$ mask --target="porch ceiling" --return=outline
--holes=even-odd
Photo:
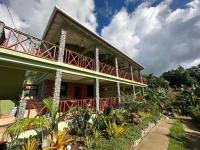
[[[62,77],[62,81],[67,82],[73,83],[86,84],[94,84],[94,78],[91,78],[78,75],[71,74],[67,73],[63,73]],[[55,78],[55,74],[47,74],[49,75],[45,78],[49,80],[54,80]],[[100,80],[98,81],[102,84],[111,83],[113,83],[105,80],[104,80]]]

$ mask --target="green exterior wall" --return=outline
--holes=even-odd
[[[0,114],[10,113],[11,109],[15,106],[15,101],[9,100],[0,100]]]
[[[0,65],[0,95],[0,99],[7,99],[14,100],[18,100],[20,95],[22,83],[23,83],[25,71],[23,70],[22,70],[11,68],[1,67]]]

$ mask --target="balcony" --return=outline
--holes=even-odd
[[[69,99],[61,98],[59,102],[59,110],[58,115],[60,116],[65,112],[71,108],[75,106],[79,106],[77,107],[88,109],[94,112],[95,112],[96,105],[95,100],[94,98],[86,99]],[[25,117],[36,117],[45,114],[47,114],[47,111],[42,101],[40,100],[28,100],[26,104],[26,108]],[[116,97],[109,97],[105,98],[100,98],[100,104],[99,102],[100,110],[103,111],[107,108],[118,108],[119,104],[118,102],[118,98]]]
[[[0,38],[0,46],[1,48],[5,48],[10,50],[15,51],[29,55],[53,61],[57,61],[58,57],[59,46],[54,44],[47,41],[42,40],[24,33],[16,30],[9,27],[5,26],[4,31],[1,37]],[[93,59],[85,56],[70,50],[69,49],[65,49],[63,62],[67,64],[72,65],[86,69],[96,71],[95,60]],[[146,84],[146,82],[145,78],[139,76],[133,75],[133,76],[129,73],[122,70],[119,70],[119,77],[125,79],[138,82],[141,83]],[[116,69],[115,67],[106,64],[102,62],[99,63],[99,68],[100,68],[99,72],[110,75],[115,76],[117,76]]]

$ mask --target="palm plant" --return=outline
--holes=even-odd
[[[107,133],[109,137],[117,137],[123,133],[125,129],[124,130],[124,125],[126,124],[118,125],[114,122],[109,122],[111,121],[107,122],[109,123],[105,122],[107,127],[106,129],[106,133]]]
[[[43,149],[44,150],[65,150],[66,145],[74,140],[71,136],[68,135],[69,131],[67,128],[66,130],[62,131],[58,130],[58,132],[52,131],[53,139],[49,138],[48,137],[48,141],[49,141],[51,146]]]
[[[43,100],[44,105],[49,113],[48,117],[44,116],[39,116],[39,118],[24,118],[20,120],[18,120],[13,124],[6,128],[5,133],[4,131],[3,138],[7,141],[10,137],[11,141],[10,146],[17,145],[19,142],[18,138],[21,133],[30,129],[35,129],[33,130],[37,131],[37,134],[41,133],[45,131],[48,133],[48,132],[51,134],[53,130],[57,132],[58,124],[62,117],[57,117],[58,111],[58,107],[55,106],[53,102],[50,98]],[[63,114],[63,116],[67,113],[73,110],[73,108]]]
[[[29,139],[27,143],[23,145],[22,146],[22,150],[38,150],[39,145],[38,141],[34,138],[33,139]]]
[[[49,113],[49,116],[48,120],[51,126],[51,129],[53,129],[57,130],[57,126],[59,121],[61,120],[59,119],[61,118],[57,117],[58,111],[58,107],[52,102],[54,101],[48,98],[47,98],[43,100],[44,105],[47,109]]]
[[[17,121],[13,124],[6,128],[5,132],[3,134],[3,139],[5,140],[9,140],[7,139],[11,138],[11,142],[12,141],[18,138],[21,133],[27,130],[31,129],[35,129],[42,128],[48,130],[50,129],[50,125],[48,121],[43,117],[39,117],[41,118],[25,118]]]

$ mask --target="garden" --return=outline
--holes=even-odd
[[[86,149],[90,150],[95,149],[115,149],[117,150],[128,149],[134,145],[134,142],[141,138],[142,134],[145,134],[144,130],[149,127],[150,123],[155,124],[161,119],[160,108],[155,102],[153,98],[152,99],[139,101],[134,99],[132,95],[124,95],[122,98],[122,102],[120,108],[116,109],[108,108],[103,111],[103,112],[96,114],[86,109],[82,108],[74,107],[70,109],[61,116],[58,116],[58,108],[54,104],[51,98],[45,99],[44,98],[43,102],[48,113],[40,116],[36,118],[25,118],[17,121],[13,124],[7,127],[3,135],[4,140],[8,141],[7,145],[7,149],[16,149],[31,150],[42,149],[47,150],[54,149],[58,150],[71,149]],[[148,98],[150,94],[154,93],[149,91],[145,98]]]
[[[93,149],[98,150],[108,150],[112,149],[119,150],[125,150],[133,148],[141,139],[141,137],[145,136],[156,123],[165,116],[176,118],[177,115],[190,116],[197,125],[200,121],[200,102],[198,98],[199,96],[199,78],[195,78],[196,84],[190,84],[190,82],[184,82],[192,78],[187,76],[187,70],[184,71],[183,68],[178,68],[177,71],[173,71],[163,74],[160,78],[150,74],[147,77],[148,83],[148,87],[146,90],[144,99],[134,99],[134,95],[130,95],[122,94],[120,107],[116,109],[110,108],[106,108],[103,112],[95,113],[87,109],[76,107],[71,108],[60,116],[58,114],[58,107],[53,102],[51,98],[44,99],[43,102],[47,113],[46,113],[34,118],[24,118],[19,120],[7,127],[3,135],[4,140],[7,141],[7,149],[13,149],[34,150],[38,149],[51,150],[65,150],[63,149],[72,150],[82,149],[91,150]],[[170,141],[168,147],[169,150],[174,149],[172,150],[186,149],[188,144],[186,138],[186,134],[180,121],[175,121],[170,128],[170,136],[169,134]],[[177,76],[184,79],[177,82],[179,80],[170,80]]]

